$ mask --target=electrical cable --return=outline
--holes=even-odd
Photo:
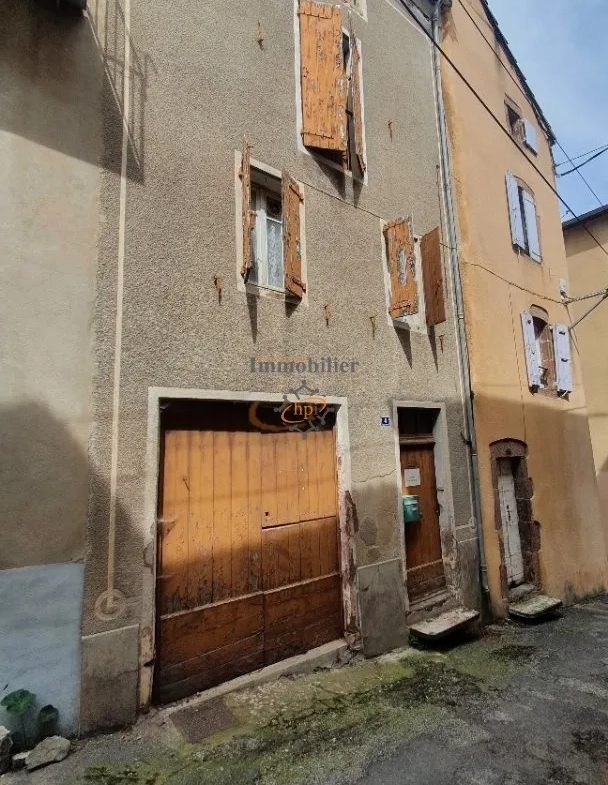
[[[437,42],[409,6],[406,0],[399,0],[400,4],[435,48],[440,52],[443,57],[456,73],[501,130],[511,141],[557,198],[572,215],[577,224],[581,226],[603,253],[608,257],[608,251],[589,229],[583,219],[576,214],[536,164],[523,151],[517,141],[499,119],[458,67]]]
[[[577,171],[584,166],[604,153],[608,151],[608,146],[598,152],[574,168],[562,173],[557,175],[561,177],[569,174],[575,171]],[[572,164],[574,159],[567,159]]]
[[[483,39],[496,55],[499,62],[502,67],[518,89],[528,101],[529,97],[520,83],[513,75],[506,65],[498,55],[494,46],[485,35],[471,14],[462,0],[459,0],[459,3]],[[600,206],[604,206],[604,204],[580,171],[579,175],[590,192],[598,202]],[[570,173],[570,171],[578,171],[573,162],[557,139],[555,139],[556,143],[562,152],[566,157],[567,161],[563,163],[569,162],[574,168],[568,172],[557,176],[562,176]]]
[[[571,158],[555,164],[556,167],[562,166],[569,162],[569,160],[574,161],[596,152],[603,149],[608,149],[608,143],[599,146],[598,147],[578,155]]]

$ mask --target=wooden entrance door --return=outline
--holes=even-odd
[[[508,585],[513,586],[523,583],[524,579],[524,565],[519,527],[519,520],[518,516],[512,460],[508,458],[498,458],[498,490],[502,523],[506,566]]]
[[[405,522],[406,571],[408,594],[411,602],[422,598],[426,595],[441,589],[446,585],[442,553],[434,457],[434,441],[429,438],[425,440],[411,440],[410,444],[401,444],[402,493],[418,497],[420,516],[419,522]]]
[[[174,700],[340,637],[344,633],[339,560],[334,430],[311,431],[305,438],[294,432],[268,433],[245,427],[241,430],[186,427],[180,423],[164,430],[160,499],[157,598],[157,657],[155,673],[156,698],[162,702]]]

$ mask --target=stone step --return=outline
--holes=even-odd
[[[438,640],[464,627],[479,617],[479,612],[462,607],[459,607],[454,609],[447,611],[433,618],[424,620],[414,624],[409,627],[410,633],[424,640]]]
[[[535,620],[540,619],[558,609],[562,604],[561,600],[538,593],[532,593],[509,605],[509,615],[518,618],[526,620]]]

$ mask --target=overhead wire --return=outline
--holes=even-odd
[[[463,0],[457,0],[483,39],[496,55],[500,64],[517,88],[528,101],[529,97],[519,82],[513,75],[501,58],[496,52],[494,45],[490,42],[472,15],[467,8]],[[577,171],[584,184],[602,207],[604,204],[583,175],[575,166],[573,162],[559,141],[555,139],[556,143],[571,165],[573,169],[558,176],[562,176],[571,172],[569,171]],[[568,210],[574,215],[574,211]]]
[[[581,217],[577,215],[532,159],[526,155],[515,138],[511,134],[458,67],[432,35],[410,7],[406,0],[399,0],[401,6],[406,10],[408,14],[431,43],[439,52],[494,121],[500,129],[510,140],[537,173],[541,179],[571,214],[573,218],[585,231],[607,257],[608,251],[591,231]]]

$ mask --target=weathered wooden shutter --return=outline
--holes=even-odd
[[[523,249],[525,248],[525,243],[523,221],[519,199],[519,191],[516,178],[508,171],[506,174],[506,181],[509,211],[510,222],[512,241],[513,245],[517,246]]]
[[[306,290],[306,285],[302,278],[300,227],[300,204],[304,199],[296,181],[291,178],[287,171],[282,172],[282,203],[283,225],[283,251],[285,291],[300,299]]]
[[[350,28],[350,44],[352,77],[352,102],[354,131],[355,153],[362,174],[366,171],[366,164],[364,152],[363,133],[362,96],[362,87],[360,73],[360,53],[351,17]]]
[[[536,154],[538,153],[537,136],[535,127],[530,121],[524,118],[522,121],[523,131],[523,140],[525,144],[530,150]]]
[[[253,256],[252,235],[255,222],[255,213],[251,208],[251,178],[250,151],[251,147],[248,143],[246,138],[243,139],[243,146],[241,168],[240,175],[242,183],[242,213],[243,235],[243,259],[241,269],[241,274],[246,281],[248,277],[253,263]]]
[[[347,86],[344,68],[342,45],[341,6],[317,3],[312,0],[300,0],[299,10],[302,105],[302,136],[304,145],[317,148],[337,150],[343,152],[347,151],[347,129],[346,116]]]
[[[568,393],[572,391],[572,370],[569,328],[565,325],[556,323],[553,327],[553,334],[556,377],[556,386],[558,393]]]
[[[535,202],[530,194],[522,189],[522,198],[526,233],[528,246],[527,250],[532,259],[539,262],[541,261],[539,236],[538,231],[538,226]]]
[[[526,359],[528,382],[530,388],[538,388],[541,382],[540,361],[536,339],[532,314],[524,310],[521,314],[524,347]]]
[[[428,325],[435,325],[446,321],[446,315],[443,282],[443,274],[439,226],[422,237],[421,244],[422,271],[425,300],[426,321]]]
[[[418,291],[412,222],[411,216],[388,224],[384,228],[387,250],[387,261],[390,273],[391,291],[389,314],[393,317],[417,314],[419,310]]]

